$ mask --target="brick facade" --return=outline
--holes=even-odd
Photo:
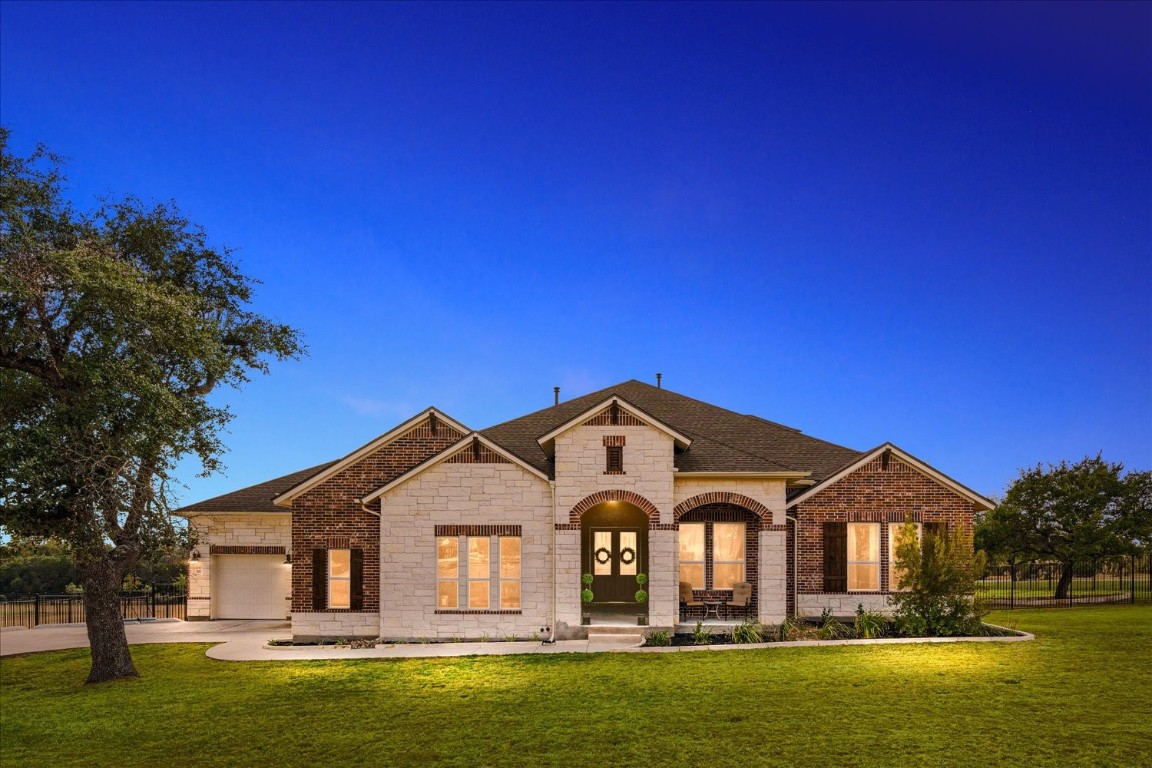
[[[380,613],[380,516],[362,508],[359,500],[462,439],[465,435],[439,420],[426,419],[398,437],[307,491],[292,501],[292,549],[301,556],[294,557],[292,579],[292,612],[313,612],[312,575],[311,559],[302,554],[316,548],[328,549],[333,536],[346,539],[346,546],[364,550],[363,579],[363,612]]]
[[[797,519],[799,552],[797,572],[798,594],[803,595],[824,595],[823,572],[824,563],[823,526],[825,522],[880,522],[880,556],[881,592],[833,593],[844,595],[843,599],[823,602],[854,608],[857,601],[882,607],[887,601],[872,599],[889,591],[889,557],[888,530],[890,526],[902,524],[908,516],[921,523],[943,522],[952,530],[961,530],[966,537],[972,534],[974,507],[971,500],[944,486],[895,456],[878,457],[792,508]],[[801,600],[805,606],[815,606],[820,600]]]

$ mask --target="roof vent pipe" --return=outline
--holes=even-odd
[[[662,377],[662,373],[657,372],[659,373],[656,373],[656,383],[658,388],[662,388],[661,381]]]
[[[559,399],[560,387],[555,385],[554,390],[554,405],[559,405]]]

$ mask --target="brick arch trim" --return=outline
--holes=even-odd
[[[754,513],[761,518],[762,524],[771,524],[773,520],[772,512],[764,504],[744,495],[732,492],[709,492],[692,497],[678,504],[673,511],[674,522],[679,522],[683,515],[698,507],[714,504],[730,504],[742,507]]]
[[[624,490],[604,490],[590,495],[579,502],[570,510],[569,519],[571,524],[579,524],[583,514],[595,506],[608,501],[618,501],[628,503],[642,510],[649,517],[649,524],[659,524],[659,511],[654,504],[642,496],[633,492]]]

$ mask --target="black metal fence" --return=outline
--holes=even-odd
[[[57,595],[43,594],[0,601],[0,627],[24,626],[28,628],[49,624],[82,623],[87,619],[82,595],[67,594]],[[187,593],[182,585],[155,585],[150,591],[132,592],[122,592],[120,596],[120,612],[123,619],[149,619],[166,618],[187,619]]]
[[[977,584],[977,594],[991,608],[1055,607],[1087,604],[1130,603],[1152,600],[1152,552],[1135,556],[1107,558],[1092,562],[1066,563],[1042,561],[1017,562],[1013,564],[988,566],[984,578]]]

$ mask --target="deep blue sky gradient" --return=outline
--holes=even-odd
[[[236,246],[244,270],[263,280],[257,308],[304,330],[312,355],[240,390],[215,395],[234,409],[225,476],[197,480],[188,464],[184,501],[193,501],[340,456],[430,404],[477,429],[550,404],[555,384],[567,398],[629,378],[643,379],[740,412],[751,412],[861,450],[889,439],[981,492],[999,495],[1021,466],[1096,453],[1144,470],[1152,459],[1152,5],[438,4],[4,3],[0,4],[0,117],[23,154],[38,141],[69,157],[70,193],[83,206],[108,193],[174,201],[220,245]]]

